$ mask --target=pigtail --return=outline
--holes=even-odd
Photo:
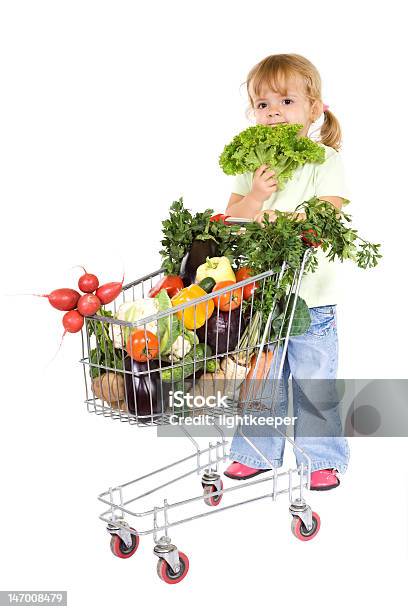
[[[329,109],[324,112],[324,121],[320,128],[320,137],[319,142],[327,146],[331,147],[337,151],[341,148],[342,140],[342,135],[340,125],[336,117]]]

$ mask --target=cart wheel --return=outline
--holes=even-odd
[[[128,558],[132,556],[136,551],[139,545],[140,539],[138,535],[131,533],[132,544],[128,547],[121,538],[117,535],[113,534],[111,537],[110,547],[113,554],[120,558]]]
[[[183,580],[187,574],[189,569],[189,562],[188,558],[184,553],[179,551],[180,567],[179,571],[176,573],[174,573],[170,565],[163,559],[159,559],[157,566],[157,571],[158,575],[162,580],[168,584],[175,584]]]
[[[205,503],[210,506],[217,506],[221,501],[223,495],[220,493],[219,495],[206,498],[204,500]],[[216,485],[207,485],[203,487],[203,489],[204,495],[215,492],[217,490],[215,486]],[[223,489],[223,484],[222,479],[220,482],[221,490]]]
[[[320,528],[320,517],[316,512],[312,512],[312,527],[310,531],[306,529],[306,527],[302,521],[297,515],[292,518],[291,529],[293,534],[299,539],[303,541],[307,541],[313,539],[317,534]]]

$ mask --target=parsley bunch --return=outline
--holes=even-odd
[[[300,266],[305,252],[310,246],[302,239],[302,235],[313,229],[313,240],[321,243],[320,247],[331,262],[337,257],[341,260],[352,259],[361,268],[375,267],[382,256],[379,252],[380,244],[371,243],[359,237],[356,230],[345,224],[351,222],[351,216],[335,208],[332,204],[314,197],[297,207],[293,213],[275,211],[278,218],[273,222],[269,221],[268,215],[264,216],[263,226],[256,222],[247,225],[244,233],[238,237],[239,243],[237,250],[242,253],[243,263],[253,270],[254,275],[269,270],[279,273],[284,261],[288,264],[278,290],[273,277],[262,281],[254,296],[254,308],[261,311],[264,324],[274,302],[284,297],[293,281],[295,272]],[[317,268],[318,262],[315,248],[313,249],[305,267],[305,273],[313,273]],[[305,212],[306,219],[300,221],[296,219],[297,212]]]
[[[298,167],[307,163],[322,163],[325,158],[325,149],[307,137],[298,137],[298,132],[303,126],[299,124],[284,125],[268,126],[261,125],[251,126],[237,135],[224,149],[219,158],[219,163],[225,174],[232,175],[241,174],[247,172],[254,172],[263,164],[267,164],[275,173],[279,189],[283,188],[287,181],[291,178]]]

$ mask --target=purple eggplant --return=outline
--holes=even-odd
[[[148,416],[154,414],[162,414],[166,409],[168,405],[168,395],[166,401],[166,394],[162,390],[160,372],[148,372],[159,367],[159,362],[155,360],[151,360],[148,362],[139,362],[134,360],[127,356],[124,363],[125,369],[125,385],[127,406],[130,413],[139,416]]]
[[[213,257],[217,256],[218,250],[218,246],[216,242],[210,239],[204,240],[195,239],[192,243],[190,250],[184,255],[180,268],[180,275],[185,286],[195,283],[196,271],[199,266],[206,262],[207,257]]]
[[[239,331],[241,336],[247,324],[247,320],[243,314],[240,318],[241,308],[229,311],[218,311],[216,307],[211,317],[207,320],[205,325],[196,330],[196,332],[201,342],[205,342],[210,346],[214,353],[222,353],[235,350],[239,340]],[[239,328],[240,322],[241,317],[241,328]],[[205,337],[207,328],[207,338]]]

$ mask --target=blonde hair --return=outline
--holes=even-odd
[[[296,54],[274,54],[266,57],[253,67],[248,74],[247,79],[242,85],[246,85],[250,104],[246,111],[246,117],[250,119],[250,112],[254,110],[254,102],[251,96],[250,87],[255,95],[259,95],[263,84],[281,95],[288,95],[286,86],[290,78],[300,79],[304,86],[304,92],[312,106],[317,101],[322,102],[321,89],[321,77],[315,66],[303,56]],[[320,128],[320,137],[319,142],[338,150],[340,149],[342,136],[339,122],[331,111],[327,110],[324,113],[324,121]]]

